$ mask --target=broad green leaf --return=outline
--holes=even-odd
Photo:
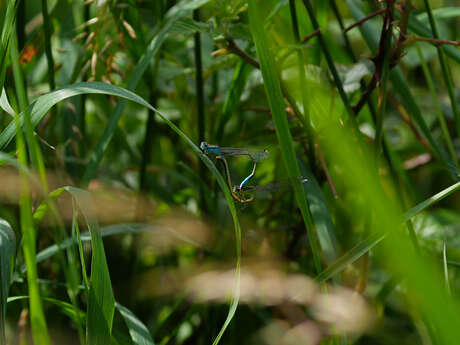
[[[16,249],[16,238],[13,230],[8,222],[0,218],[0,294],[1,311],[0,318],[0,342],[6,345],[5,330],[6,306],[10,281]]]
[[[147,328],[130,310],[118,303],[115,304],[120,313],[123,317],[128,328],[132,340],[135,345],[153,345],[154,343],[149,331]]]

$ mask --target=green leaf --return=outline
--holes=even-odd
[[[92,243],[92,251],[91,274],[88,302],[87,319],[87,337],[89,345],[102,345],[110,343],[115,304],[103,243],[100,231],[99,225],[93,213],[95,209],[89,192],[73,187],[64,187],[67,192],[69,192],[76,201],[84,216],[91,235]]]
[[[123,317],[128,328],[132,340],[134,344],[139,345],[153,345],[154,343],[149,331],[145,325],[128,309],[120,304],[116,302],[116,306],[120,313]]]
[[[436,19],[448,19],[455,18],[460,16],[460,7],[443,7],[445,8],[440,8],[433,10],[433,14]],[[416,18],[425,25],[429,24],[428,23],[428,14],[425,12],[417,15]]]
[[[1,218],[0,219],[0,294],[1,309],[0,320],[0,342],[6,345],[5,330],[6,305],[7,300],[11,274],[13,268],[15,252],[16,252],[16,240],[14,232],[8,222]]]
[[[330,215],[326,202],[320,187],[315,177],[300,159],[299,161],[300,171],[302,176],[308,179],[303,185],[313,219],[316,227],[316,231],[321,249],[324,254],[326,261],[328,265],[332,264],[338,257],[334,227]]]

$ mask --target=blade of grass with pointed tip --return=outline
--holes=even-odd
[[[98,223],[93,213],[95,206],[92,202],[89,192],[73,187],[64,187],[66,191],[70,193],[76,202],[84,217],[91,235],[92,250],[91,273],[87,312],[87,340],[89,345],[102,345],[110,343],[115,305],[115,301],[113,293],[103,244]]]
[[[120,313],[123,317],[127,326],[132,340],[135,345],[154,345],[154,342],[147,327],[128,309],[120,304],[116,302],[116,306]]]
[[[311,246],[315,268],[319,274],[321,270],[321,262],[319,248],[314,230],[312,221],[304,191],[300,182],[296,177],[300,176],[300,172],[295,153],[293,142],[286,115],[284,102],[273,57],[270,52],[268,42],[264,30],[263,21],[257,8],[258,4],[256,0],[249,0],[249,18],[251,31],[253,36],[264,82],[265,89],[268,101],[272,114],[277,136],[279,142],[282,155],[288,175],[294,181],[293,186],[296,199],[304,221]]]
[[[6,344],[5,326],[6,308],[11,274],[13,266],[16,249],[16,240],[14,232],[8,222],[1,218],[0,219],[0,290],[0,301],[1,305],[0,316],[0,344]]]

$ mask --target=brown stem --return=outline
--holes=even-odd
[[[233,39],[227,39],[227,49],[232,53],[242,58],[244,61],[260,70],[260,65],[257,60],[239,48],[236,44]]]
[[[314,37],[315,37],[321,34],[321,29],[318,29],[314,31],[305,37],[302,41],[302,43],[306,43],[307,42]]]
[[[385,12],[387,8],[383,8],[367,16],[362,18],[353,24],[343,30],[344,34],[355,27],[362,25],[363,23],[372,18]]]
[[[431,152],[431,148],[426,141],[419,132],[413,123],[409,115],[403,106],[388,92],[387,97],[403,120],[411,129],[414,134],[421,144],[426,148],[428,152]]]
[[[330,175],[329,170],[326,163],[320,147],[319,144],[316,144],[316,147],[318,151],[318,157],[320,161],[322,167],[324,171],[328,182],[331,188],[334,198],[337,199],[339,197],[336,191],[336,189],[333,181]]]
[[[437,46],[441,46],[447,44],[449,45],[460,46],[460,41],[445,40],[426,37],[413,35],[415,36],[408,37],[404,42],[401,43],[401,47],[403,47],[408,45],[417,41],[423,41],[431,43]]]

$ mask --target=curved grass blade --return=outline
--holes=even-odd
[[[217,344],[234,315],[239,301],[240,268],[241,250],[241,230],[235,205],[233,199],[224,179],[210,159],[189,139],[187,135],[183,132],[160,112],[152,106],[141,97],[130,91],[119,87],[98,82],[88,82],[84,83],[79,83],[56,90],[40,97],[33,103],[31,111],[31,118],[32,126],[35,127],[43,118],[51,107],[64,99],[83,94],[102,94],[116,96],[135,102],[148,108],[155,112],[173,131],[181,137],[200,158],[216,178],[218,184],[223,192],[233,219],[235,229],[236,245],[236,249],[235,292],[232,300],[227,318],[218,335],[214,343]],[[9,143],[14,137],[14,126],[10,125],[0,134],[0,149]]]
[[[153,345],[154,343],[149,331],[147,328],[130,310],[118,303],[116,303],[116,307],[120,313],[123,317],[127,326],[132,340],[135,345]]]
[[[1,218],[0,219],[0,290],[0,301],[1,305],[0,318],[0,344],[6,344],[5,323],[7,300],[11,274],[13,266],[16,249],[16,238],[13,230],[8,222]]]
[[[86,317],[85,313],[79,309],[76,310],[73,305],[67,302],[48,297],[43,297],[42,300],[51,303],[55,305],[60,309],[63,314],[67,316],[75,322],[82,322],[79,320],[84,320]],[[29,299],[29,296],[13,296],[8,298],[7,302],[9,303],[25,299]]]
[[[319,248],[313,226],[313,222],[308,207],[307,200],[300,181],[296,181],[296,177],[301,176],[295,153],[292,136],[291,135],[285,111],[285,107],[273,57],[270,52],[268,42],[264,30],[263,21],[257,8],[258,4],[257,0],[249,0],[249,18],[251,30],[256,47],[256,50],[260,65],[267,97],[272,114],[277,136],[279,142],[282,155],[289,178],[293,178],[293,186],[296,199],[306,226],[308,236],[310,241],[315,267],[319,274],[321,270],[321,264]]]

